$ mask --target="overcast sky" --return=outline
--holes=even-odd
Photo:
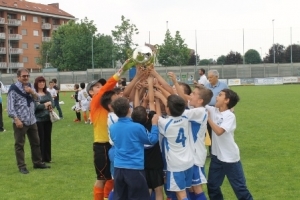
[[[196,49],[197,43],[197,51],[201,59],[208,58],[216,58],[221,55],[227,54],[230,50],[237,51],[243,54],[243,28],[244,30],[244,49],[245,53],[249,49],[254,49],[264,56],[273,43],[273,24],[272,20],[274,19],[274,41],[287,47],[291,42],[300,44],[300,0],[287,0],[283,1],[275,0],[206,0],[204,1],[196,0],[110,0],[28,0],[28,1],[46,4],[59,2],[61,9],[73,15],[80,20],[86,17],[90,20],[94,20],[99,33],[111,35],[111,31],[117,25],[121,25],[121,15],[123,15],[138,27],[140,34],[134,38],[134,42],[142,45],[150,40],[150,44],[162,44],[167,27],[169,28],[174,37],[176,30],[180,31],[182,37],[190,49]],[[292,28],[292,38],[291,35],[291,26]]]

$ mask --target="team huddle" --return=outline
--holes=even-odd
[[[215,107],[208,105],[213,96],[213,92],[209,89],[197,84],[192,91],[189,85],[177,81],[175,74],[171,72],[167,73],[173,82],[173,88],[153,69],[147,69],[137,66],[137,74],[123,92],[115,88],[116,84],[120,77],[127,70],[124,66],[114,75],[106,81],[94,81],[88,84],[86,90],[92,98],[90,105],[90,114],[94,129],[94,162],[97,178],[94,188],[94,199],[101,199],[105,198],[118,200],[133,199],[151,199],[151,193],[156,200],[164,199],[164,194],[169,199],[178,199],[182,200],[191,199],[199,200],[206,199],[202,185],[207,184],[209,199],[224,199],[220,188],[226,174],[238,199],[253,199],[246,186],[245,179],[240,161],[238,148],[234,141],[234,131],[236,127],[235,116],[230,110],[240,101],[236,93],[229,89],[221,90],[216,99]],[[208,122],[212,130],[212,154],[208,177],[207,179],[204,170],[207,153],[205,143],[205,135]]]

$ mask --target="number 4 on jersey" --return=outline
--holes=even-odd
[[[184,134],[184,130],[185,129],[181,128],[180,127],[178,135],[176,139],[176,143],[182,143],[182,146],[185,147],[185,142],[186,138]]]

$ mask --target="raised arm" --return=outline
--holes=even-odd
[[[148,90],[149,106],[150,110],[154,110],[153,111],[155,110],[154,100],[154,96],[153,81],[153,77],[150,75],[148,78]]]
[[[158,72],[153,69],[151,72],[151,76],[152,74],[157,80],[161,86],[171,94],[174,94],[174,92],[171,86],[166,82],[164,78],[161,77],[158,73]]]

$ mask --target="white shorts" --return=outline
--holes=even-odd
[[[202,184],[206,184],[207,182],[207,180],[205,174],[204,167],[201,167],[194,165],[193,168],[192,186],[200,185]]]
[[[90,107],[90,101],[86,100],[84,101],[82,101],[81,104],[81,110],[85,112],[85,111],[89,111]]]
[[[190,168],[184,171],[178,172],[173,172],[167,171],[166,176],[167,191],[179,191],[186,190],[186,188],[190,188],[192,186],[193,168],[193,167]]]

